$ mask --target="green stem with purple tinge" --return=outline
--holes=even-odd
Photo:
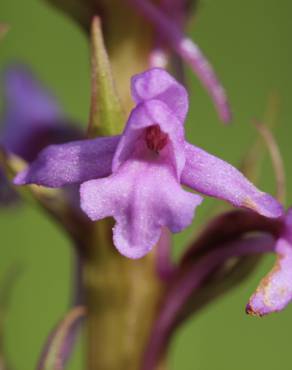
[[[140,260],[130,260],[120,255],[113,246],[111,233],[112,221],[107,219],[96,224],[86,247],[84,270],[85,299],[88,312],[87,325],[88,332],[87,353],[87,370],[139,370],[148,338],[155,318],[160,295],[163,288],[158,278],[155,266],[155,255],[152,253]]]
[[[92,232],[86,242],[84,264],[84,277],[85,301],[88,311],[87,328],[88,332],[87,351],[87,370],[140,370],[146,346],[156,314],[163,287],[156,270],[156,255],[152,253],[140,260],[130,260],[119,254],[113,244],[112,239],[113,220],[107,219],[97,222],[92,228]],[[152,35],[150,27],[144,20],[134,15],[132,10],[123,3],[116,0],[107,0],[98,2],[103,11],[101,19],[103,27],[105,42],[109,56],[116,86],[124,109],[126,113],[130,112],[133,103],[130,96],[130,76],[147,68]]]
[[[88,336],[86,344],[87,358],[86,370],[140,370],[142,366],[142,361],[152,326],[157,313],[160,298],[164,289],[164,284],[159,278],[156,267],[157,259],[155,254],[151,253],[141,260],[129,260],[118,253],[112,242],[112,232],[113,220],[106,219],[98,222],[86,228],[82,234],[80,249],[83,263],[83,277],[84,298],[87,311],[87,328]],[[150,51],[153,45],[153,27],[126,2],[119,0],[47,0],[73,17],[85,31],[89,33],[93,16],[100,16],[106,48],[108,53],[117,90],[123,107],[126,114],[130,112],[133,104],[130,94],[130,77],[148,68]]]

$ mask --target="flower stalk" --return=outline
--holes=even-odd
[[[113,224],[113,219],[105,219],[92,224],[90,235],[82,241],[84,246],[80,248],[83,264],[83,278],[85,302],[87,309],[87,344],[86,369],[91,370],[109,369],[114,370],[137,370],[141,367],[144,351],[154,320],[163,287],[156,270],[156,254],[152,253],[146,256],[143,260],[135,261],[127,259],[120,255],[114,247],[111,235]],[[91,31],[92,47],[92,92],[91,111],[89,127],[89,138],[107,134],[115,135],[121,133],[124,120],[123,109],[127,111],[131,108],[124,99],[122,108],[120,104],[120,99],[115,88],[112,72],[115,67],[113,62],[110,66],[108,56],[103,39],[100,20],[96,16],[92,23]],[[122,80],[120,86],[126,85]],[[134,64],[129,68],[135,68]]]
[[[109,369],[114,370],[135,370],[140,369],[145,347],[155,318],[159,300],[163,286],[158,277],[155,267],[155,254],[151,253],[141,260],[134,260],[126,259],[118,253],[112,244],[111,237],[112,221],[104,220],[95,224],[94,230],[90,238],[86,243],[86,250],[84,258],[84,274],[85,302],[88,310],[87,315],[87,331],[88,335],[87,346],[87,370]]]

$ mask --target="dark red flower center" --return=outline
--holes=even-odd
[[[146,129],[146,134],[145,138],[147,146],[149,149],[158,153],[160,151],[164,148],[168,141],[168,136],[166,133],[162,132],[159,126],[160,125],[152,125]]]

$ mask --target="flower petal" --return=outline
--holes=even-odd
[[[188,95],[186,89],[180,84],[169,74],[164,70],[160,68],[153,68],[143,73],[133,76],[131,84],[132,92],[132,96],[136,103],[144,102],[153,99],[159,100],[166,104],[173,114],[182,122],[185,120],[188,109]]]
[[[282,310],[292,299],[292,245],[282,238],[278,240],[275,248],[278,255],[277,260],[273,268],[270,272],[261,282],[256,291],[250,299],[246,309],[247,313],[258,316],[262,316],[274,312]]]
[[[108,176],[111,172],[112,158],[120,137],[114,136],[112,137],[102,137],[91,140],[85,140],[72,142],[60,145],[52,145],[41,151],[36,160],[25,170],[17,175],[13,182],[17,185],[34,184],[50,187],[60,187],[67,184],[81,183],[90,179]]]
[[[114,217],[117,223],[114,228],[114,244],[122,254],[130,258],[139,258],[147,254],[158,241],[160,236],[162,227],[167,226],[172,232],[179,232],[191,223],[194,213],[195,207],[200,204],[202,200],[200,196],[184,191],[176,179],[172,168],[162,163],[158,163],[157,159],[152,163],[132,159],[127,161],[118,171],[108,178],[89,181],[81,185],[81,207],[93,221],[110,216]]]
[[[184,130],[179,120],[173,114],[166,104],[158,100],[152,100],[139,104],[132,111],[116,151],[113,161],[113,172],[117,171],[120,165],[131,156],[137,147],[139,140],[143,135],[145,128],[155,125],[159,125],[160,129],[168,135],[171,146],[172,153],[170,153],[169,158],[173,161],[178,177],[180,177],[181,172],[185,164],[184,149]]]
[[[285,222],[281,233],[281,236],[278,240],[275,246],[275,251],[277,254],[277,259],[272,269],[264,279],[260,283],[256,291],[250,299],[246,309],[247,313],[258,316],[262,316],[274,312],[282,310],[292,299],[292,218],[292,207],[287,212],[284,222]]]
[[[204,194],[228,201],[237,207],[241,207],[253,210],[264,216],[273,218],[280,217],[283,213],[283,208],[273,197],[259,190],[234,167],[226,162],[210,154],[199,148],[186,143],[185,148],[186,163],[181,178],[183,184],[191,188]]]

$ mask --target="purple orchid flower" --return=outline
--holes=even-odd
[[[277,255],[277,259],[272,269],[269,273],[260,283],[256,291],[252,296],[246,308],[247,313],[252,315],[261,316],[282,310],[292,299],[292,218],[292,208],[289,208],[283,220],[283,224],[282,229],[274,245],[274,250]]]
[[[24,171],[18,174],[14,181],[16,185],[37,184],[52,187],[60,187],[71,183],[81,183],[81,206],[85,213],[94,221],[110,216],[115,218],[116,224],[113,230],[114,244],[123,255],[132,258],[143,257],[158,242],[162,227],[166,227],[173,232],[178,232],[187,227],[192,221],[196,207],[202,202],[202,197],[184,190],[181,185],[185,185],[204,194],[225,200],[239,207],[249,208],[267,217],[276,218],[282,216],[282,206],[271,196],[260,191],[252,184],[236,169],[229,164],[186,142],[184,136],[184,122],[188,109],[188,96],[185,88],[164,70],[155,68],[132,77],[132,95],[136,105],[132,111],[122,135],[73,142],[62,145],[50,146],[42,151],[36,160]]]
[[[26,67],[21,65],[16,65],[8,68],[3,75],[3,81],[5,104],[5,110],[2,118],[0,122],[1,133],[0,134],[0,145],[9,152],[17,155],[30,163],[36,157],[39,151],[48,145],[54,143],[61,143],[83,137],[76,128],[68,125],[55,98],[40,84]],[[17,195],[10,185],[4,173],[0,171],[0,204],[11,204],[17,199]]]

